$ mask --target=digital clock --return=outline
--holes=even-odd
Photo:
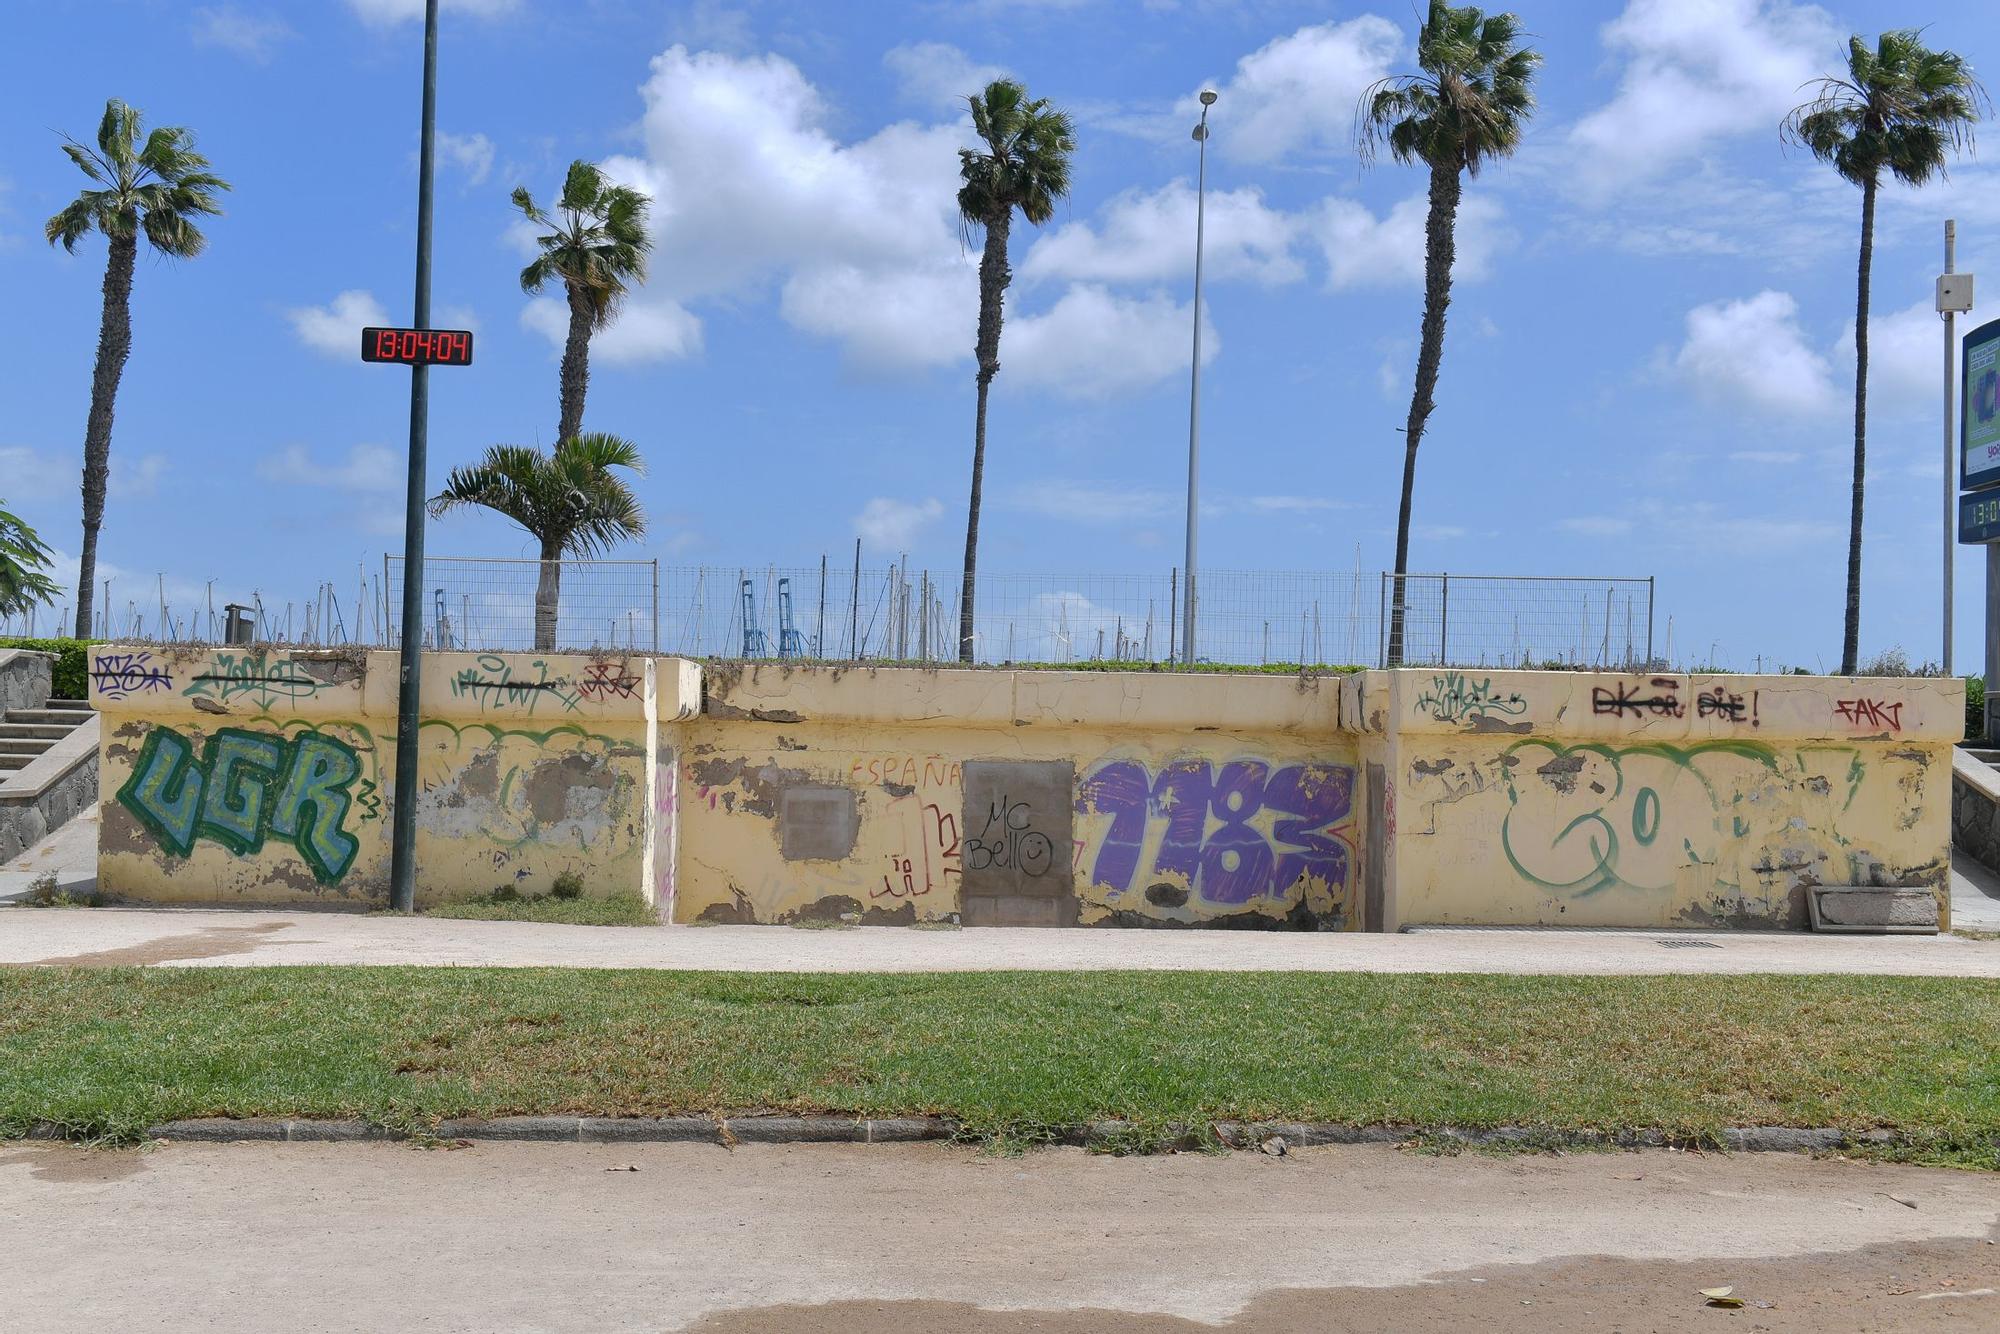
[[[409,365],[471,365],[473,335],[470,331],[367,327],[362,330],[362,361],[367,362],[385,362]]]

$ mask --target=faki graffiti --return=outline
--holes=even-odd
[[[360,842],[344,828],[362,767],[355,751],[343,741],[313,730],[290,736],[225,727],[211,734],[198,756],[194,741],[170,727],[155,725],[147,735],[132,772],[115,798],[175,857],[189,857],[199,839],[212,840],[238,855],[256,855],[271,835],[294,846],[321,884],[335,884],[350,870]]]
[[[1117,896],[1149,880],[1166,879],[1188,887],[1201,902],[1214,905],[1240,905],[1262,898],[1282,900],[1313,881],[1339,892],[1349,883],[1351,831],[1343,827],[1352,815],[1355,769],[1340,764],[1296,764],[1278,768],[1255,758],[1215,764],[1197,759],[1173,761],[1154,773],[1137,760],[1120,759],[1098,764],[1080,785],[1077,813],[1110,818],[1089,871],[1091,883]]]

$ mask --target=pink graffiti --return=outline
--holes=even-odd
[[[910,898],[928,894],[944,884],[946,877],[962,875],[962,860],[957,815],[933,803],[916,804],[914,797],[903,797],[889,803],[889,808],[904,822],[906,852],[889,855],[890,871],[882,876],[882,888],[870,890],[871,898]],[[914,819],[917,827],[913,832],[909,826]]]

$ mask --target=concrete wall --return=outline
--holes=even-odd
[[[1802,927],[1809,885],[1917,886],[1931,889],[1948,908],[1952,745],[1963,729],[1963,684],[1955,680],[1415,671],[1371,672],[1348,685],[1349,720],[1391,773],[1389,878],[1396,921],[1418,923]]]
[[[102,714],[100,887],[111,894],[150,901],[362,904],[387,898],[398,670],[394,653],[344,650],[105,648],[104,657],[149,652],[148,673],[93,673],[92,701]],[[588,894],[657,893],[656,789],[667,763],[658,720],[693,711],[698,685],[691,666],[669,659],[561,655],[436,653],[424,661],[418,813],[419,904],[473,897],[503,886],[543,893],[564,870],[581,874]]]
[[[1338,682],[1291,678],[756,666],[709,667],[705,713],[685,729],[676,919],[773,922],[847,914],[878,922],[938,921],[969,910],[974,920],[1168,926],[1354,926],[1354,741],[1337,730]]]
[[[426,661],[419,839],[423,901],[482,894],[503,883],[532,892],[576,868],[594,893],[643,892],[674,920],[779,923],[826,916],[871,921],[1388,930],[1413,923],[1802,926],[1809,884],[1921,885],[1948,901],[1950,753],[1964,705],[1958,681],[1399,671],[1342,678],[935,670],[434,653]],[[206,651],[164,660],[162,677],[94,695],[105,715],[103,887],[136,898],[249,901],[376,899],[385,891],[396,669],[393,655]]]

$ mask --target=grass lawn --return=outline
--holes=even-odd
[[[2000,987],[1987,980],[1820,977],[1597,978],[1104,972],[817,975],[429,968],[0,969],[0,1134],[51,1121],[82,1135],[130,1139],[151,1122],[194,1116],[362,1117],[408,1129],[440,1116],[525,1114],[646,1115],[752,1111],[952,1115],[977,1134],[1032,1141],[1053,1125],[1120,1117],[1151,1127],[1221,1119],[1295,1119],[1440,1127],[1659,1128],[1694,1136],[1739,1123],[1896,1129],[1923,1141],[1919,1157],[2000,1168]]]
[[[558,899],[548,895],[500,902],[484,898],[468,902],[441,905],[423,910],[422,915],[435,918],[534,922],[610,926],[659,926],[659,913],[634,893],[598,898]]]

